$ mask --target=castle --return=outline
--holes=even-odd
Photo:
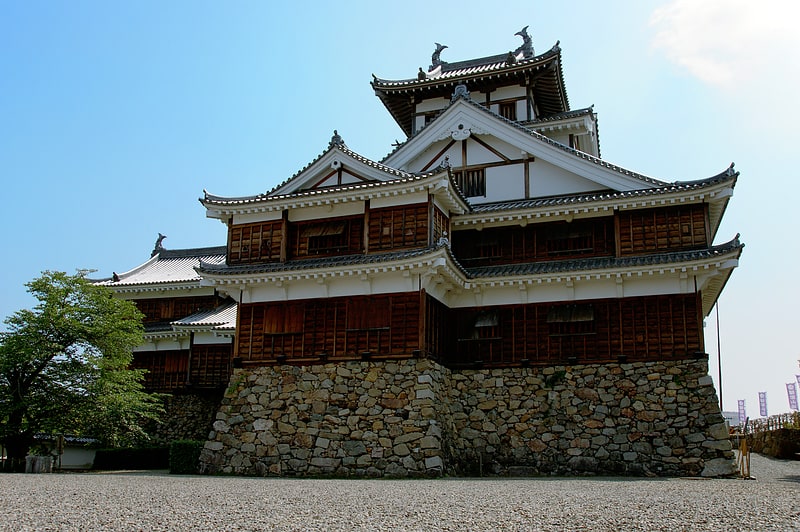
[[[734,472],[733,454],[707,365],[702,326],[734,269],[744,246],[737,238],[715,245],[716,234],[739,174],[731,166],[714,176],[687,182],[663,182],[600,159],[595,110],[569,108],[559,44],[537,55],[525,28],[521,45],[512,52],[460,62],[442,61],[445,46],[437,44],[430,66],[405,80],[372,79],[372,88],[408,138],[379,162],[358,154],[335,131],[326,149],[307,166],[268,192],[240,198],[203,193],[206,215],[228,225],[226,247],[170,251],[158,243],[149,262],[104,282],[121,296],[135,300],[147,317],[147,342],[135,354],[135,366],[149,369],[148,388],[170,391],[222,390],[200,462],[204,472],[270,475],[412,476],[454,474],[634,474],[722,476]]]

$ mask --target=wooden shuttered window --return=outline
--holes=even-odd
[[[352,217],[339,218],[307,222],[301,222],[290,224],[290,259],[294,259],[317,256],[327,256],[358,253],[363,253],[363,216],[356,216]]]
[[[427,204],[416,204],[397,207],[371,209],[369,215],[369,223],[368,234],[370,251],[383,251],[419,247],[424,247],[428,245],[428,237],[429,217]]]
[[[270,222],[236,225],[230,226],[229,233],[228,255],[227,259],[229,264],[237,264],[259,262],[279,262],[280,256],[281,239],[282,239],[282,221],[270,221]]]

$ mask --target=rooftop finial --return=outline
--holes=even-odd
[[[441,52],[448,47],[439,43],[435,43],[436,48],[432,55],[431,60],[432,63],[430,69],[431,70],[442,64],[440,57]]]
[[[329,148],[332,148],[336,146],[344,146],[345,144],[341,136],[339,135],[337,130],[334,130],[333,134],[329,143]]]
[[[460,84],[455,87],[454,93],[451,98],[451,103],[462,97],[465,98],[469,98],[470,96],[469,90],[465,84]]]
[[[419,80],[423,80],[427,79],[427,75],[422,68],[423,67],[420,67],[417,75],[417,79]]]
[[[514,35],[519,36],[523,39],[523,44],[516,49],[514,53],[515,55],[521,52],[523,53],[523,58],[527,59],[534,56],[534,49],[532,43],[532,39],[527,30],[529,26],[525,26],[525,27]]]
[[[153,251],[151,253],[151,257],[155,256],[157,254],[165,249],[162,244],[163,240],[167,237],[159,232],[158,235]]]

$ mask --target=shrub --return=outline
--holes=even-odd
[[[204,441],[190,440],[176,440],[171,443],[169,450],[169,463],[170,473],[175,474],[196,474],[198,468],[200,453],[204,445]]]
[[[120,470],[131,469],[135,470],[150,469],[167,469],[169,466],[169,449],[166,447],[147,447],[143,448],[129,448],[99,449],[96,453],[93,468],[101,470]]]

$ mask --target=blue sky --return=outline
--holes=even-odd
[[[795,305],[800,295],[796,281],[800,252],[792,237],[800,226],[795,208],[800,186],[795,157],[800,119],[795,91],[800,81],[800,37],[791,25],[800,11],[793,1],[689,1],[573,1],[568,4],[528,0],[491,6],[485,2],[434,3],[411,0],[401,4],[381,2],[194,2],[4,1],[0,21],[0,174],[5,200],[0,211],[4,247],[0,293],[0,318],[32,304],[23,285],[44,270],[96,269],[98,277],[128,270],[146,260],[160,231],[168,249],[225,244],[225,227],[206,218],[198,199],[204,190],[229,197],[264,192],[299,170],[324,150],[335,128],[353,150],[380,160],[403,135],[370,88],[371,75],[394,79],[412,77],[429,64],[435,41],[449,45],[441,59],[453,61],[506,52],[520,45],[514,33],[527,24],[538,53],[560,41],[568,96],[573,109],[595,104],[603,159],[666,181],[698,179],[719,173],[733,161],[742,174],[716,241],[722,243],[740,232],[747,248],[720,301],[724,409],[735,410],[737,399],[746,399],[749,415],[757,417],[757,391],[768,391],[770,414],[789,410],[784,386],[799,372]],[[716,324],[712,313],[705,329],[712,375],[717,383]]]

